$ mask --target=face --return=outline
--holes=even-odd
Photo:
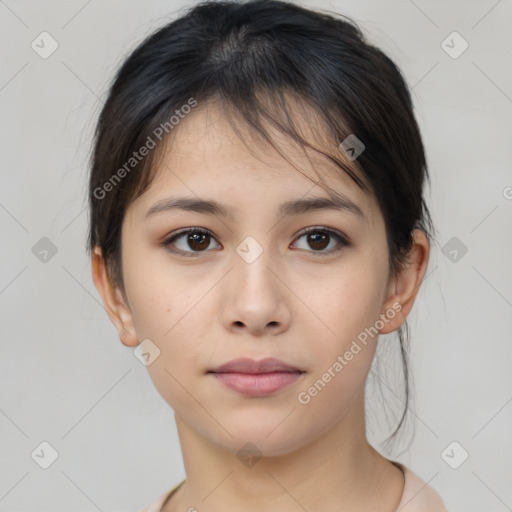
[[[284,454],[305,445],[347,419],[361,396],[374,353],[377,337],[367,332],[384,320],[388,290],[388,251],[383,218],[373,197],[359,188],[345,173],[329,164],[327,159],[309,152],[310,162],[287,139],[275,137],[301,173],[261,140],[244,145],[221,112],[213,105],[197,109],[180,123],[149,189],[129,206],[122,227],[122,267],[130,315],[139,341],[150,339],[161,353],[147,368],[157,390],[189,429],[234,453],[249,440],[267,454]],[[258,361],[268,357],[276,358],[295,370],[263,375],[241,375],[237,372],[210,373],[220,365],[241,357]],[[296,201],[329,199],[329,193],[313,181],[319,177],[345,201],[340,207],[302,208]],[[168,202],[181,198],[220,204],[220,213],[209,207],[179,207]]]

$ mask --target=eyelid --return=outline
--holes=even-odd
[[[172,249],[170,247],[175,240],[187,234],[192,233],[198,233],[210,236],[213,239],[220,245],[221,245],[211,231],[205,228],[192,226],[192,227],[183,228],[176,231],[165,237],[159,244],[165,249],[172,253],[186,256],[199,256],[203,252],[208,252],[206,251],[184,251],[178,248]]]
[[[339,244],[338,247],[333,249],[320,251],[308,250],[307,252],[314,257],[320,257],[330,255],[338,252],[344,248],[351,246],[352,244],[347,236],[346,236],[341,232],[336,229],[327,227],[327,226],[318,225],[316,226],[310,226],[300,231],[295,237],[293,243],[300,238],[306,234],[317,232],[323,232],[327,233],[331,237],[336,238]]]
[[[296,234],[293,240],[292,244],[301,237],[307,234],[317,232],[322,232],[326,233],[330,236],[336,238],[339,243],[340,247],[326,251],[319,251],[309,250],[307,252],[315,256],[319,256],[331,254],[339,251],[343,248],[352,245],[348,237],[336,229],[320,225],[315,226],[310,226],[303,229]],[[192,227],[183,228],[176,231],[165,237],[159,244],[172,253],[188,256],[198,256],[209,251],[208,250],[200,251],[184,251],[180,249],[171,249],[169,248],[175,240],[189,233],[198,233],[210,236],[213,239],[220,245],[221,245],[211,231],[205,228],[192,226]]]
[[[326,232],[331,235],[334,235],[340,239],[344,243],[348,245],[350,244],[349,238],[339,231],[333,228],[330,228],[326,226],[319,225],[315,226],[310,226],[301,230],[297,233],[296,238],[300,237],[311,232],[319,231]]]

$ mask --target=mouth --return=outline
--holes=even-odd
[[[305,372],[276,358],[267,358],[257,361],[246,358],[240,358],[228,362],[214,369],[207,372],[213,376],[216,380],[232,390],[247,396],[268,396],[292,384],[302,377]]]

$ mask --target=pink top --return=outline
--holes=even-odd
[[[400,463],[391,461],[403,471],[405,478],[405,484],[401,500],[395,512],[448,512],[442,500],[437,492],[422,480],[414,473]],[[139,512],[160,512],[162,506],[167,497],[174,493],[183,482],[181,482],[169,491],[167,491],[159,497],[151,505]]]

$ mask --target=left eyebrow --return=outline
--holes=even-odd
[[[281,204],[279,210],[280,217],[286,216],[303,214],[311,211],[328,210],[347,211],[363,218],[366,218],[359,206],[344,196],[331,196],[329,197],[320,197],[304,199],[291,200]],[[231,217],[233,213],[232,209],[213,200],[206,200],[202,199],[181,197],[182,198],[168,198],[157,202],[146,212],[145,219],[155,214],[172,210],[179,209],[204,214],[225,217]]]
[[[293,215],[297,215],[309,212],[309,211],[328,210],[346,211],[364,218],[366,218],[359,206],[344,196],[332,196],[328,197],[321,197],[305,199],[293,200],[286,202],[281,205],[279,210],[280,216]]]

